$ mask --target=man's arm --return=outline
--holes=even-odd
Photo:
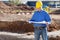
[[[35,11],[32,17],[32,18],[27,22],[32,23],[32,21],[35,21],[36,15],[36,11]]]
[[[45,13],[45,20],[47,25],[51,24],[51,19],[50,15],[46,12]]]

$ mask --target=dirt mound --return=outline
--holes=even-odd
[[[18,21],[14,21],[16,22],[0,22],[0,31],[4,31],[15,32],[22,32],[20,33],[25,32],[33,32],[33,26],[30,24],[26,22]]]
[[[10,11],[11,7],[6,5],[4,2],[0,1],[0,13],[10,13]]]
[[[15,9],[19,9],[23,11],[33,11],[34,9],[34,7],[31,7],[25,4],[21,4],[17,5],[17,8]]]
[[[58,36],[56,37],[50,37],[49,40],[60,40],[60,37]]]
[[[49,26],[48,30],[49,32],[53,31],[58,30],[60,29],[60,24],[60,20],[59,20],[52,19],[52,21],[50,25]],[[58,21],[59,21],[59,23],[57,22]]]
[[[3,4],[5,3],[0,1],[0,8],[5,9],[11,8],[5,4]]]
[[[26,12],[30,11],[28,12],[32,11],[31,12],[35,9],[34,8],[27,5],[23,4],[16,5],[9,3],[0,2],[0,11],[1,13],[5,13],[16,14],[18,12],[22,11],[23,12],[28,11]]]

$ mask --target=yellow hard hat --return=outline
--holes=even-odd
[[[36,8],[41,8],[43,5],[41,1],[37,1],[36,4]]]

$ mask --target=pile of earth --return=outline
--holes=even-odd
[[[60,37],[58,36],[56,37],[50,37],[49,40],[60,40]]]
[[[5,4],[3,3],[5,2],[0,1],[0,9],[9,9],[10,7]]]
[[[1,1],[0,2],[0,13],[9,13],[13,14],[21,11],[23,12],[28,11],[26,12],[31,11],[31,12],[34,11],[34,8],[29,6],[25,4],[14,5],[14,4],[9,3],[5,3]]]
[[[6,5],[4,2],[0,1],[0,13],[11,13],[12,10],[10,6]]]
[[[49,32],[57,30],[60,30],[60,20],[57,20],[52,18],[51,24],[47,27],[49,27],[48,30]]]
[[[4,21],[6,22],[2,21],[0,21],[0,31],[3,31],[14,32],[20,33],[25,32],[32,32],[33,30],[33,26],[30,24],[26,22],[20,21],[8,22]]]

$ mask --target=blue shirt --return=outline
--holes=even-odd
[[[46,11],[42,10],[38,11],[35,11],[30,21],[40,22],[44,21],[49,22],[51,22],[51,19],[49,15]],[[36,23],[32,24],[35,26],[39,26],[46,27],[46,24],[41,24]]]

